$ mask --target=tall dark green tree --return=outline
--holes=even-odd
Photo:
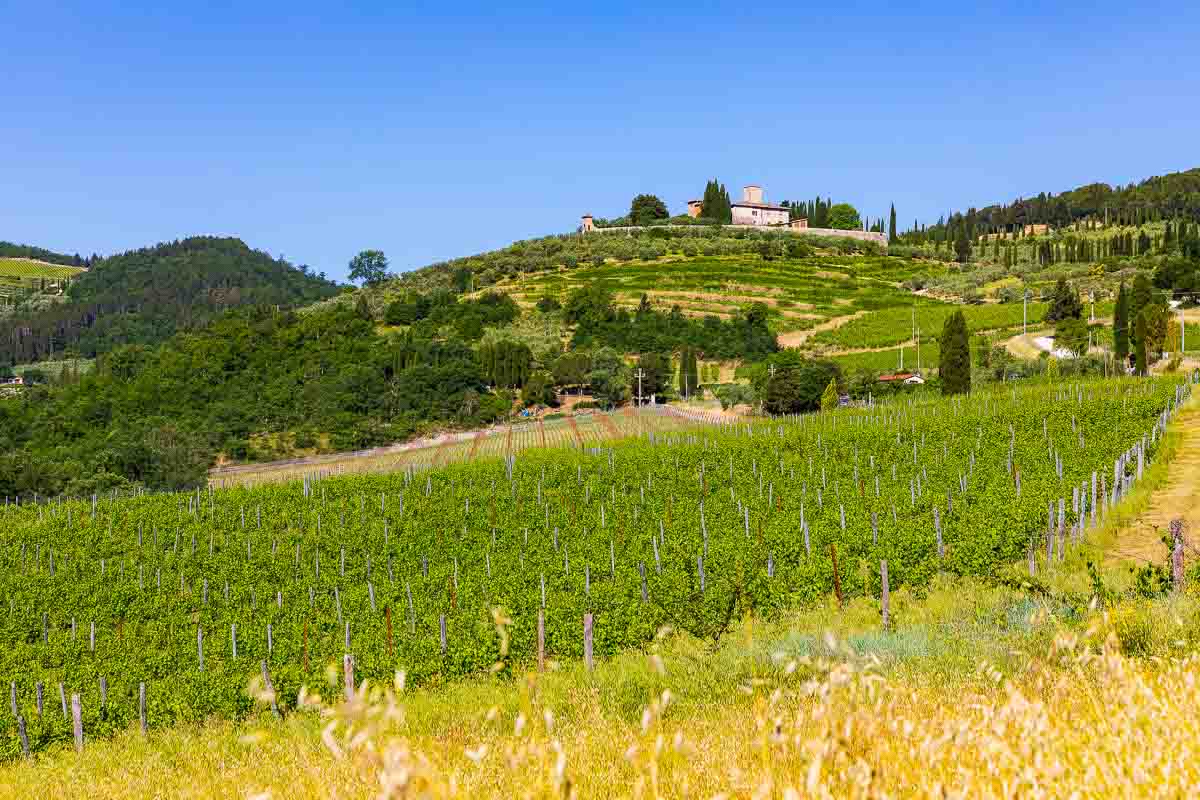
[[[1148,364],[1149,317],[1148,313],[1140,313],[1136,318],[1134,329],[1135,336],[1134,340],[1135,366],[1136,374],[1144,376],[1148,373]]]
[[[699,384],[699,374],[696,350],[689,346],[683,348],[680,352],[679,379],[679,389],[681,394],[689,397],[694,394]]]
[[[1083,311],[1083,306],[1077,291],[1063,278],[1058,278],[1050,306],[1045,320],[1055,322],[1068,319],[1081,319]]]
[[[1130,343],[1129,318],[1129,295],[1126,291],[1125,283],[1122,281],[1119,288],[1114,310],[1113,334],[1114,338],[1114,352],[1116,360],[1123,370],[1128,358]]]
[[[960,263],[966,263],[970,260],[972,252],[972,244],[965,224],[961,224],[957,227],[957,231],[954,243],[955,254],[956,260]]]
[[[890,209],[888,232],[888,241],[892,244],[896,243],[897,239],[897,223],[895,206],[893,202]]]
[[[526,344],[506,340],[502,340],[480,346],[478,357],[484,373],[493,386],[504,388],[518,388],[524,385],[532,370],[532,353]]]
[[[971,385],[971,363],[968,331],[963,313],[957,310],[946,319],[939,342],[939,376],[941,381],[943,394],[950,395],[968,393]]]
[[[724,186],[714,179],[706,185],[702,201],[701,217],[723,224],[730,224],[732,220],[731,202],[727,191]]]

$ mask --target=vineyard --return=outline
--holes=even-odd
[[[664,406],[629,408],[614,412],[573,413],[497,427],[488,430],[444,435],[440,440],[421,442],[420,446],[404,445],[354,453],[346,453],[280,462],[220,468],[212,471],[210,483],[216,488],[254,485],[259,483],[298,480],[315,472],[325,477],[354,473],[391,472],[413,468],[429,468],[467,461],[504,457],[531,447],[583,447],[654,432],[679,431],[698,424],[693,417]]]
[[[247,681],[266,672],[286,713],[302,685],[324,686],[327,666],[352,653],[357,680],[390,681],[397,668],[425,685],[487,670],[503,658],[492,609],[501,608],[512,620],[502,675],[548,658],[590,658],[645,645],[664,624],[701,637],[719,637],[747,613],[767,615],[830,595],[879,597],[886,585],[920,587],[939,571],[983,575],[1013,561],[1044,571],[1080,541],[1141,474],[1171,413],[1189,394],[1188,384],[1167,378],[1007,386],[957,399],[896,402],[805,417],[640,432],[611,446],[479,450],[467,463],[414,463],[392,474],[305,478],[295,482],[161,495],[13,504],[0,511],[0,583],[8,608],[0,607],[0,685],[8,696],[0,713],[0,752],[8,758],[73,736],[67,698],[78,694],[85,735],[95,738],[139,724],[155,726],[251,711]]]
[[[1021,303],[976,305],[933,304],[922,303],[907,307],[901,306],[872,312],[834,329],[816,334],[811,341],[818,344],[830,344],[848,348],[894,346],[914,339],[914,330],[921,330],[923,340],[933,341],[940,335],[947,318],[956,311],[963,311],[969,329],[973,331],[994,330],[1021,326],[1024,312]],[[1041,323],[1048,309],[1047,303],[1029,303],[1026,317],[1030,324]]]
[[[81,268],[66,266],[19,258],[0,258],[0,296],[6,297],[20,290],[43,290],[58,286],[73,277],[85,271]]]

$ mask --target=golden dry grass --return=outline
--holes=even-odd
[[[576,675],[572,691],[554,698],[574,706],[569,718],[559,719],[535,678],[478,692],[476,707],[456,709],[460,720],[431,734],[401,691],[374,689],[351,704],[325,709],[318,702],[283,723],[214,724],[168,731],[143,741],[136,733],[88,747],[82,756],[66,751],[0,770],[3,796],[108,797],[664,797],[837,797],[1188,797],[1200,792],[1200,686],[1197,657],[1138,662],[1122,655],[1106,618],[1099,615],[1082,635],[1063,633],[1012,679],[981,663],[976,680],[948,693],[947,687],[885,677],[869,660],[777,659],[760,677],[742,682],[732,696],[715,696],[706,704],[677,707],[669,688],[648,695],[643,712],[632,719],[604,710],[599,687]],[[654,663],[666,685],[675,677],[673,662]]]

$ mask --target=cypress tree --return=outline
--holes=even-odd
[[[1129,297],[1126,291],[1124,281],[1122,281],[1119,288],[1114,310],[1113,332],[1114,340],[1114,352],[1116,360],[1120,363],[1123,370],[1129,354]]]
[[[890,207],[888,239],[890,244],[894,244],[897,240],[897,229],[896,212],[894,202]]]
[[[1144,376],[1148,374],[1148,364],[1147,341],[1149,337],[1148,324],[1148,314],[1140,312],[1136,318],[1135,331],[1135,369],[1137,374]]]
[[[832,378],[821,396],[820,402],[821,410],[826,411],[838,408],[839,396],[836,384],[836,379]]]
[[[971,365],[968,333],[964,315],[961,311],[957,311],[945,321],[939,344],[939,376],[941,381],[943,394],[950,395],[966,393],[970,392],[971,376]]]
[[[688,397],[694,394],[699,384],[699,375],[696,352],[694,348],[686,346],[680,351],[679,368],[679,387],[680,393]]]

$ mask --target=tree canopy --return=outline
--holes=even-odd
[[[384,281],[387,277],[388,260],[382,251],[369,249],[359,252],[349,263],[349,280],[368,285],[376,285]]]
[[[856,208],[848,203],[839,203],[834,205],[828,210],[827,227],[835,229],[848,230],[862,230],[862,221]]]
[[[668,219],[669,214],[665,203],[655,195],[647,194],[639,194],[632,201],[629,217],[632,225],[646,226],[658,221]]]

